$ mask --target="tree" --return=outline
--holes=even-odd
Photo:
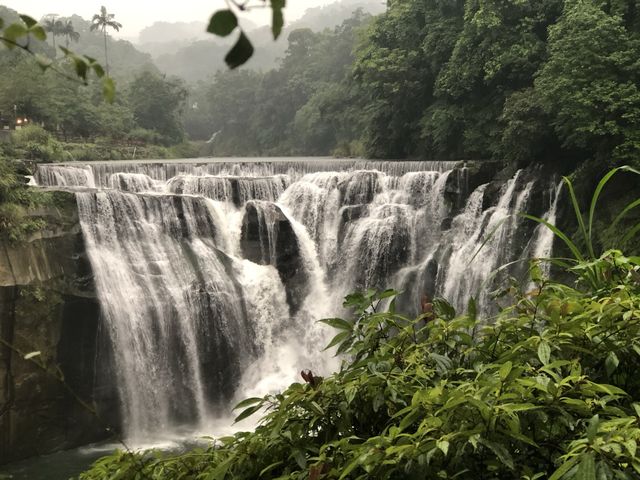
[[[92,24],[90,28],[91,31],[98,30],[102,31],[104,38],[105,65],[105,69],[108,77],[109,73],[108,53],[107,44],[107,28],[112,28],[117,31],[122,28],[122,24],[114,20],[115,14],[109,14],[105,6],[101,6],[100,13],[94,15],[92,19]]]
[[[640,65],[637,60],[640,42],[636,33],[626,27],[628,20],[618,12],[605,10],[602,2],[591,0],[578,1],[568,0],[561,18],[549,30],[549,59],[538,74],[535,86],[547,111],[552,114],[552,124],[565,149],[577,149],[583,157],[596,152],[601,159],[608,159],[612,154],[619,159],[630,160],[637,157],[640,146]]]
[[[66,48],[68,49],[70,41],[78,42],[80,38],[80,34],[76,31],[71,20],[66,20],[62,25],[61,31],[61,35],[65,37],[66,41]]]
[[[150,71],[144,71],[134,78],[127,90],[127,99],[136,121],[140,127],[154,131],[161,135],[165,144],[179,143],[183,139],[184,133],[180,117],[181,111],[188,94],[180,80],[170,79]]]
[[[54,50],[54,56],[56,49],[56,36],[63,35],[64,26],[62,22],[56,19],[57,15],[55,14],[50,15],[44,20],[43,25],[45,31],[51,34],[52,41],[52,45]]]

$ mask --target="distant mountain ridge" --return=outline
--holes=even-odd
[[[206,24],[202,22],[157,22],[142,30],[137,48],[152,55],[159,70],[166,74],[178,76],[189,82],[201,81],[211,76],[217,71],[226,67],[223,60],[228,49],[235,39],[235,34],[223,39],[206,33]],[[248,32],[255,49],[255,54],[244,67],[259,70],[266,70],[274,67],[279,59],[283,57],[287,47],[287,37],[290,32],[302,28],[308,28],[314,31],[319,31],[337,26],[350,17],[355,10],[360,9],[369,14],[376,15],[385,11],[385,3],[380,0],[344,0],[324,6],[308,9],[301,18],[286,25],[281,36],[277,41],[273,40],[269,27],[256,25],[241,18],[242,27]]]

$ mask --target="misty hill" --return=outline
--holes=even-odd
[[[212,36],[206,32],[206,21],[180,22],[174,22],[158,21],[143,29],[140,33],[136,43],[137,48],[142,51],[150,54],[155,58],[164,55],[171,55],[192,44],[204,40],[211,40]],[[241,19],[241,24],[246,31],[250,31],[258,27],[253,23],[246,19]]]
[[[108,40],[109,64],[111,74],[117,78],[128,78],[137,72],[143,69],[148,69],[156,70],[151,56],[138,50],[131,42],[124,40],[116,39],[109,35]],[[79,42],[68,45],[74,51],[95,58],[104,65],[104,40],[101,32],[90,30],[91,22],[77,15],[73,15],[67,19],[72,21],[75,29],[80,35]],[[58,43],[63,44],[64,40],[58,38]],[[62,21],[68,18],[60,18]]]
[[[220,69],[226,68],[223,60],[226,53],[235,40],[235,34],[223,39],[205,34],[204,39],[192,40],[196,38],[203,38],[194,31],[199,26],[205,27],[202,22],[168,24],[167,37],[176,39],[170,42],[164,42],[164,47],[160,43],[140,45],[140,48],[154,55],[156,65],[163,73],[178,76],[190,82],[196,82],[205,79]],[[276,66],[278,59],[282,58],[287,47],[287,37],[291,31],[302,28],[308,28],[314,31],[319,31],[339,25],[358,9],[374,15],[381,13],[386,9],[382,0],[343,0],[326,6],[308,9],[301,18],[287,25],[279,39],[274,41],[269,27],[260,27],[252,29],[243,21],[244,28],[250,32],[249,36],[255,48],[255,53],[244,68],[259,70],[267,70]],[[158,39],[162,37],[161,30],[151,26],[151,35],[147,32],[141,39]],[[180,31],[186,32],[187,39],[179,42],[175,36]]]

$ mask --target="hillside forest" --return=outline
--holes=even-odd
[[[252,33],[257,52],[247,65],[229,72],[220,61],[229,43],[198,32],[198,24],[175,24],[172,31],[195,32],[190,44],[159,42],[152,26],[141,33],[143,52],[126,41],[107,36],[117,95],[114,104],[103,103],[98,84],[85,87],[50,72],[39,75],[37,62],[18,51],[0,53],[2,68],[13,73],[0,78],[0,110],[5,122],[20,114],[47,132],[24,132],[12,145],[23,157],[45,161],[210,155],[330,155],[393,159],[498,159],[519,164],[560,160],[573,166],[590,159],[613,163],[634,161],[637,155],[640,114],[637,53],[640,21],[632,2],[546,0],[542,2],[407,0],[391,2],[383,15],[372,5],[354,2],[313,10],[284,32],[285,39],[273,43],[259,27]],[[58,21],[69,22],[77,37],[50,36],[52,40],[71,45],[73,51],[103,59],[101,31],[90,31],[90,21],[75,16]],[[39,53],[64,64],[50,40],[32,47]],[[180,66],[178,60],[194,68],[206,65],[207,71],[195,72]],[[3,8],[0,17],[16,20],[16,12]],[[203,62],[203,53],[216,60]]]

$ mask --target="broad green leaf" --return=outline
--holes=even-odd
[[[494,442],[484,438],[480,437],[478,441],[482,444],[490,449],[496,456],[500,462],[512,470],[514,469],[514,464],[513,459],[511,455],[504,445]]]
[[[2,36],[9,42],[4,42],[9,48],[13,48],[15,45],[11,42],[17,42],[17,40],[26,35],[27,35],[28,31],[24,26],[17,23],[12,23],[4,30]]]
[[[350,337],[351,333],[352,332],[348,331],[346,332],[342,332],[337,334],[325,348],[324,350],[327,350],[341,343]]]
[[[632,457],[636,457],[637,448],[637,444],[635,440],[631,439],[627,440],[624,444],[626,448],[629,452]]]
[[[358,456],[348,464],[342,472],[341,477],[340,475],[339,480],[344,480],[342,479],[348,478],[349,474],[354,470],[360,465],[360,456]]]
[[[278,461],[276,462],[271,464],[263,469],[259,474],[260,478],[261,477],[265,474],[268,473],[275,468],[280,465],[283,464],[283,461]]]
[[[579,455],[571,458],[560,466],[549,478],[549,480],[559,480],[574,467],[580,458]]]
[[[236,68],[246,63],[250,59],[253,54],[253,46],[243,31],[240,34],[236,43],[224,59],[224,60],[231,69]]]
[[[348,404],[352,403],[358,391],[357,387],[353,385],[347,385],[344,390],[345,396],[346,399]]]
[[[605,366],[607,373],[608,376],[611,376],[617,368],[619,364],[619,360],[615,352],[611,351],[608,355],[605,361]]]
[[[240,422],[241,421],[247,418],[252,415],[259,410],[262,406],[263,405],[259,404],[253,406],[246,409],[242,412],[235,418],[234,423]]]
[[[339,318],[328,318],[319,320],[319,323],[323,323],[330,326],[338,329],[351,331],[353,327],[353,324],[346,320]]]
[[[72,60],[74,60],[74,64],[77,76],[81,78],[86,81],[87,77],[88,65],[81,58],[77,57],[76,57]]]
[[[399,425],[400,430],[404,431],[408,427],[411,425],[422,416],[422,412],[420,407],[416,407],[411,410],[408,415],[404,416]]]
[[[586,431],[587,437],[590,443],[593,443],[597,435],[598,430],[600,423],[599,415],[594,415],[589,421],[588,426]]]
[[[112,78],[104,76],[103,81],[103,96],[108,103],[113,103],[115,96],[115,84]]]
[[[279,37],[282,30],[284,24],[283,9],[285,6],[285,0],[271,0],[272,16],[272,30],[273,38],[276,39]]]
[[[581,455],[582,458],[577,470],[576,477],[581,480],[596,480],[596,470],[594,454],[591,452],[589,452]]]
[[[29,31],[31,35],[35,38],[40,41],[45,41],[47,37],[45,30],[40,25],[36,25],[32,27],[31,27]]]
[[[449,441],[445,440],[438,440],[436,443],[436,447],[440,449],[446,457],[448,455],[449,447]]]
[[[37,25],[37,21],[31,17],[27,15],[19,15],[20,19],[26,24],[27,28],[31,29],[33,26]]]
[[[221,10],[214,13],[211,18],[207,28],[207,32],[224,37],[229,35],[238,25],[238,21],[236,16],[229,8],[224,10]]]
[[[551,350],[549,344],[544,340],[543,340],[539,343],[537,353],[538,353],[538,357],[543,364],[544,365],[548,364],[550,359]]]
[[[263,402],[263,398],[257,397],[252,397],[241,401],[233,408],[234,410],[242,408],[259,403]]]
[[[311,401],[310,404],[312,408],[310,409],[312,410],[316,413],[321,416],[324,416],[325,414],[324,410],[322,408],[317,402],[313,401]]]
[[[228,459],[218,465],[207,477],[208,480],[223,480],[226,476],[230,466],[231,466],[232,462],[236,460],[235,456],[231,455]],[[120,476],[117,478],[125,478]]]
[[[97,63],[93,63],[92,65],[92,69],[93,69],[95,73],[98,78],[103,78],[105,74],[105,72],[101,65]]]
[[[307,464],[307,460],[305,455],[303,451],[296,449],[292,454],[293,457],[298,465],[301,469],[305,469]]]
[[[509,375],[512,369],[512,362],[508,361],[507,361],[500,367],[499,374],[501,381],[505,381]]]
[[[377,295],[378,300],[379,299],[383,299],[395,296],[399,293],[396,290],[392,289],[387,289]]]

